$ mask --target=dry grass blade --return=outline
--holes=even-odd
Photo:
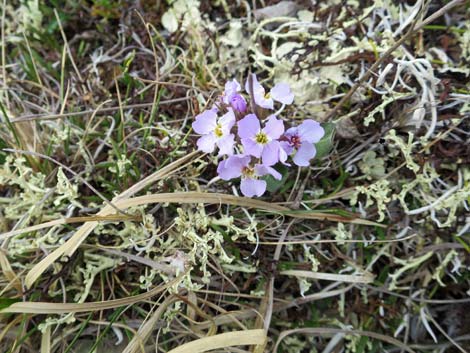
[[[402,242],[413,238],[419,235],[415,233],[409,236],[397,239],[377,240],[372,240],[350,239],[351,240],[345,239],[340,240],[334,239],[330,239],[308,240],[290,241],[286,241],[281,243],[283,245],[308,244],[323,244],[344,242],[345,243],[360,243],[367,244],[371,243],[372,244],[377,243],[377,244]],[[274,246],[278,244],[278,242],[259,241],[258,244],[263,245],[267,245]]]
[[[315,219],[367,225],[383,227],[381,224],[362,219],[351,219],[344,217],[318,212],[299,212],[291,211],[287,208],[282,206],[257,200],[222,194],[196,193],[188,192],[190,193],[178,193],[164,194],[146,195],[151,197],[155,196],[158,200],[139,203],[139,205],[148,203],[161,202],[190,203],[220,203],[240,206],[244,207],[260,209],[272,212],[285,214],[295,218]],[[108,221],[114,222],[131,221],[140,221],[140,216],[112,215],[98,215],[96,216],[74,217],[55,220],[32,226],[0,234],[0,240],[6,239],[16,235],[27,233],[59,225],[75,223]],[[142,201],[138,197],[131,200],[136,203]]]
[[[214,317],[210,320],[207,320],[203,322],[198,323],[198,328],[201,330],[206,330],[210,329],[214,326],[220,326],[228,324],[233,324],[236,319],[240,321],[259,317],[261,316],[259,311],[255,309],[247,309],[245,310],[224,313]]]
[[[52,327],[48,326],[42,335],[41,342],[41,352],[39,353],[50,353],[51,351],[51,328]]]
[[[276,213],[288,212],[288,208],[271,203],[249,198],[217,193],[193,192],[174,192],[172,193],[153,194],[136,197],[118,202],[120,206],[125,208],[147,204],[156,203],[175,203],[188,204],[192,203],[215,204],[221,204],[238,206],[255,209],[258,209]]]
[[[43,114],[38,114],[26,115],[11,119],[12,123],[37,120],[46,120],[61,119],[71,117],[76,117],[81,116],[90,115],[96,112],[100,114],[108,113],[116,111],[120,109],[131,109],[146,108],[151,107],[155,104],[153,103],[144,103],[127,105],[110,107],[106,108],[100,108],[98,112],[94,109],[90,109],[76,112],[63,113],[57,114],[51,114],[47,113]],[[158,105],[172,104],[189,100],[185,97],[181,97],[183,98],[178,98],[165,100],[161,100]]]
[[[180,299],[176,296],[172,295],[173,296],[168,297],[165,301],[158,305],[158,307],[149,319],[142,325],[140,327],[138,331],[123,351],[123,353],[138,353],[141,348],[149,338],[157,323],[160,318],[165,311],[167,307]]]
[[[294,334],[304,334],[327,335],[331,335],[335,334],[342,333],[350,335],[357,335],[369,337],[383,341],[396,346],[409,353],[417,353],[398,340],[391,337],[373,332],[356,330],[348,330],[332,328],[301,328],[299,329],[288,330],[281,333],[277,341],[273,351],[275,353],[278,351],[278,348],[283,339],[288,336]]]
[[[0,249],[0,267],[2,271],[2,272],[6,278],[10,283],[1,291],[0,290],[0,295],[11,287],[14,287],[18,293],[22,293],[22,289],[21,282],[19,278],[13,270],[7,257],[4,252]]]
[[[385,227],[378,223],[358,218],[351,218],[340,216],[334,214],[311,211],[293,211],[285,207],[275,204],[259,200],[231,195],[216,193],[192,192],[175,192],[173,193],[167,193],[147,195],[124,200],[120,202],[116,202],[116,205],[124,209],[130,207],[153,203],[179,203],[184,204],[193,203],[216,204],[223,204],[263,210],[268,212],[281,214],[300,219],[311,219],[350,223],[374,226]]]
[[[279,272],[281,275],[298,277],[314,279],[323,280],[342,282],[349,283],[373,283],[374,278],[371,274],[367,275],[345,275],[329,273],[322,273],[310,271],[289,270]]]
[[[66,242],[32,268],[25,278],[25,284],[29,289],[33,283],[37,280],[48,267],[63,255],[71,256],[83,241],[93,230],[98,225],[98,221],[86,222],[67,242]],[[117,202],[123,199],[130,197],[136,193],[160,179],[167,177],[173,172],[189,161],[192,161],[193,159],[199,152],[192,152],[149,176],[136,184],[116,197],[113,201]],[[113,208],[107,205],[98,214],[98,216],[107,216],[113,212]]]
[[[273,272],[270,277],[265,287],[265,291],[266,295],[260,305],[260,310],[263,316],[262,319],[257,317],[256,323],[257,327],[262,327],[268,332],[270,327],[273,313],[274,295],[274,288],[275,276]],[[282,243],[290,232],[291,228],[295,224],[295,220],[291,220],[288,225],[283,231],[275,250],[273,257],[273,261],[276,263],[280,259],[283,246]],[[258,346],[253,353],[262,353],[265,347]]]
[[[51,227],[60,225],[76,223],[83,223],[92,221],[103,222],[107,221],[108,222],[138,221],[142,220],[140,216],[111,215],[105,216],[95,216],[73,217],[59,219],[24,228],[0,234],[0,241],[17,235],[32,232]]]
[[[219,334],[214,336],[202,338],[185,344],[168,352],[169,353],[193,353],[206,352],[212,350],[244,345],[263,345],[267,338],[265,330],[259,329],[256,330],[238,331]]]
[[[16,316],[16,317],[12,319],[9,323],[4,326],[0,332],[0,342],[3,342],[9,331],[16,326],[20,324],[23,319],[22,316]]]
[[[307,303],[341,295],[354,288],[354,284],[341,289],[317,293],[298,298],[293,300],[291,299],[283,303],[278,303],[273,306],[273,311],[274,313],[278,312]],[[231,312],[230,315],[224,314],[215,317],[211,320],[199,323],[198,325],[199,329],[208,329],[214,325],[219,326],[232,323],[234,318],[240,320],[246,320],[256,318],[263,318],[259,311],[252,309],[247,309],[241,311]]]
[[[273,1],[220,1],[209,8],[205,1],[94,1],[96,7],[73,6],[74,2],[0,1],[0,64],[0,195],[0,353],[142,352],[228,352],[241,353],[366,351],[393,352],[468,351],[467,257],[470,252],[468,210],[470,174],[467,167],[470,119],[468,73],[468,0],[397,2],[351,1],[346,9],[333,2],[312,2],[288,14],[275,13],[261,21],[255,16]],[[236,156],[248,151],[248,130],[262,158],[248,157],[231,173],[227,152],[230,146]],[[273,147],[288,151],[292,164],[272,164],[275,171],[255,165],[266,157],[284,159]],[[260,190],[266,181],[266,191],[259,197],[241,197]],[[315,157],[302,163],[315,147]],[[253,112],[256,120],[241,120]]]
[[[185,272],[166,284],[155,288],[145,293],[139,294],[134,296],[106,301],[82,303],[59,303],[37,302],[21,302],[15,303],[6,308],[0,310],[0,314],[12,313],[35,314],[63,314],[70,313],[89,312],[115,308],[123,306],[130,305],[146,300],[153,297],[167,289],[177,284],[183,278],[186,273]]]
[[[279,304],[274,307],[274,311],[277,312],[288,309],[288,308],[297,307],[304,304],[324,299],[342,295],[354,288],[354,285],[350,285],[348,286],[337,290],[325,291],[312,294],[300,297],[289,302],[285,304]]]
[[[439,17],[443,15],[453,8],[457,6],[459,6],[465,3],[465,0],[453,0],[444,6],[421,22],[416,25],[416,30],[422,29],[424,26],[432,22],[438,18]]]

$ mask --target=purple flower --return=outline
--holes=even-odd
[[[231,107],[236,111],[243,113],[245,112],[247,107],[247,103],[244,97],[237,93],[237,94],[232,95],[230,102]]]
[[[278,83],[271,89],[270,93],[272,97],[274,100],[287,105],[292,104],[294,99],[294,94],[292,93],[290,88],[288,84],[284,83]]]
[[[250,164],[252,156],[240,155],[233,155],[220,162],[217,171],[222,180],[226,180],[241,177],[240,189],[243,195],[249,197],[258,196],[262,196],[266,190],[266,181],[257,179],[261,176],[269,174],[280,181],[282,175],[271,167],[259,164],[252,166]]]
[[[225,85],[225,89],[222,96],[222,100],[225,104],[229,105],[236,111],[243,113],[246,111],[247,105],[245,98],[238,93],[241,89],[240,84],[234,78],[232,81],[228,81]]]
[[[223,102],[228,105],[229,104],[232,97],[234,95],[241,90],[241,86],[240,85],[236,79],[231,80],[233,81],[228,81],[226,82],[224,92],[222,98]]]
[[[324,135],[324,130],[317,121],[309,119],[303,122],[299,126],[288,129],[284,135],[284,139],[281,143],[282,149],[289,155],[296,150],[293,160],[294,163],[299,166],[307,166],[310,164],[310,160],[315,156],[316,150],[314,143],[318,142]]]
[[[294,95],[291,91],[289,85],[285,83],[279,83],[274,86],[269,93],[265,93],[264,87],[259,83],[255,74],[252,74],[253,96],[255,103],[259,106],[263,108],[269,109],[273,109],[274,104],[273,100],[287,105],[292,103],[294,99]],[[250,87],[249,80],[247,80],[245,86],[245,90],[250,94],[251,90]]]
[[[220,162],[218,166],[217,171],[221,179],[225,180],[229,180],[240,177],[242,174],[243,169],[247,167],[250,163],[252,157],[248,155],[233,155]]]
[[[259,119],[253,114],[249,114],[238,122],[238,134],[241,139],[241,142],[244,148],[244,153],[262,159],[262,163],[266,166],[270,166],[275,164],[279,161],[283,162],[287,159],[287,155],[280,145],[279,141],[276,140],[280,138],[284,131],[284,123],[273,115],[269,117],[263,129],[261,129]]]
[[[204,152],[209,153],[213,152],[216,145],[219,149],[218,155],[233,155],[234,139],[234,134],[229,133],[235,122],[235,116],[232,110],[230,110],[220,118],[218,118],[216,110],[212,109],[211,110],[207,110],[196,116],[196,119],[192,126],[195,132],[202,135],[197,142],[198,149]]]

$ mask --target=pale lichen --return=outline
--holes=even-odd
[[[391,281],[389,284],[389,290],[394,290],[398,288],[398,281],[401,276],[408,271],[419,266],[431,257],[433,256],[433,252],[428,252],[422,256],[416,257],[412,257],[408,259],[402,260],[403,259],[394,258],[394,262],[401,266],[400,268],[393,273],[388,275]]]
[[[378,157],[376,151],[368,150],[364,155],[362,159],[358,164],[361,171],[365,174],[368,179],[375,179],[382,178],[385,174],[385,162],[384,158]]]
[[[112,173],[115,174],[120,178],[122,178],[126,176],[129,171],[132,175],[136,173],[129,167],[133,164],[132,163],[124,154],[122,154],[117,158],[113,158],[111,155],[109,162],[113,164],[107,169]]]
[[[78,200],[79,196],[78,189],[78,184],[72,184],[69,180],[64,173],[62,168],[59,168],[57,174],[57,185],[56,189],[58,196],[54,200],[54,205],[58,206],[61,203],[65,200],[81,208],[83,207]]]
[[[356,205],[358,201],[358,196],[363,193],[366,197],[365,208],[369,207],[375,204],[377,208],[378,215],[379,215],[378,219],[379,223],[385,219],[385,213],[387,210],[387,205],[391,200],[391,192],[390,185],[389,181],[385,179],[381,179],[367,186],[357,186],[354,194],[352,194],[350,201],[351,205]]]
[[[121,261],[121,260],[110,258],[110,257],[97,254],[90,251],[84,251],[84,266],[78,267],[72,276],[76,278],[78,283],[82,283],[82,286],[77,287],[78,291],[75,296],[74,302],[79,303],[84,303],[91,293],[91,288],[97,275],[107,270],[114,269]],[[39,329],[42,333],[49,327],[62,324],[69,324],[75,322],[75,317],[72,312],[61,317],[47,317],[46,320],[39,325]]]
[[[42,26],[43,16],[40,7],[40,0],[25,0],[20,2],[19,6],[16,7],[6,2],[4,10],[7,21],[4,21],[5,28],[5,37],[6,41],[15,43],[24,41],[23,33],[26,34],[35,36],[43,30]]]
[[[178,243],[179,247],[185,249],[190,260],[194,265],[198,265],[203,274],[202,279],[202,283],[208,283],[212,274],[208,269],[209,254],[216,255],[218,259],[222,263],[231,263],[234,259],[226,254],[222,244],[224,243],[223,235],[219,232],[211,228],[211,217],[207,215],[203,206],[199,205],[194,209],[186,207],[182,207],[177,209],[178,216],[174,219],[175,225],[175,232],[173,232],[173,241]]]
[[[94,233],[97,237],[96,240],[99,245],[99,239],[103,237],[114,237],[113,248],[118,249],[123,249],[134,248],[136,251],[149,250],[149,248],[145,248],[144,245],[153,245],[158,235],[160,229],[156,224],[156,222],[153,216],[145,213],[144,207],[137,207],[128,209],[129,214],[142,215],[142,221],[141,223],[126,221],[114,224],[110,223],[99,223],[95,228]]]
[[[172,6],[163,14],[162,19],[162,23],[163,27],[171,33],[177,32],[181,21],[181,27],[182,31],[186,31],[188,27],[193,27],[197,28],[201,23],[201,14],[199,10],[200,1],[196,0],[171,0],[173,1],[168,1]]]
[[[316,272],[318,271],[318,268],[320,264],[319,260],[318,260],[313,252],[314,251],[314,247],[303,244],[304,251],[303,256],[303,260],[311,264],[311,271]],[[302,297],[304,297],[311,287],[313,283],[312,284],[313,281],[306,279],[308,278],[301,277],[297,277],[297,281],[299,286],[299,290]]]
[[[446,286],[444,282],[442,280],[446,267],[452,262],[454,258],[458,258],[460,256],[459,255],[455,250],[451,250],[445,257],[434,271],[432,278],[438,282],[440,286],[444,287]]]
[[[382,97],[382,102],[371,111],[364,120],[363,122],[364,126],[368,126],[375,121],[377,113],[382,115],[382,120],[386,122],[386,118],[385,109],[388,105],[397,101],[398,100],[403,99],[409,97],[409,94],[394,94],[387,97],[387,96]]]
[[[350,231],[346,229],[344,223],[338,222],[337,227],[337,228],[332,230],[332,232],[338,242],[339,246],[344,244],[344,240],[350,240],[352,239],[352,235]]]
[[[176,209],[178,215],[174,219],[174,225],[168,232],[168,236],[156,238],[158,245],[147,249],[158,253],[152,260],[157,261],[166,261],[175,257],[175,248],[180,254],[179,258],[184,259],[185,267],[190,270],[179,285],[187,288],[196,289],[200,288],[200,284],[194,283],[194,271],[199,270],[202,274],[201,283],[209,283],[212,276],[212,271],[209,263],[212,259],[217,260],[218,264],[229,271],[246,272],[251,272],[250,266],[238,261],[234,263],[235,258],[227,253],[224,236],[228,236],[235,240],[245,239],[255,242],[256,221],[244,228],[235,225],[234,218],[222,215],[208,215],[203,205],[199,205],[195,207],[183,206]],[[149,269],[140,279],[142,286],[148,288],[158,275],[165,279],[167,275],[155,270]]]
[[[411,132],[408,133],[408,140],[405,142],[401,137],[397,135],[396,130],[392,129],[384,138],[391,143],[388,148],[392,150],[396,147],[401,151],[406,162],[406,167],[416,173],[420,170],[420,166],[415,162],[413,154],[413,150],[417,148],[420,143],[414,140],[414,134]]]

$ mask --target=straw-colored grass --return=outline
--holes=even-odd
[[[416,353],[468,350],[469,231],[470,175],[469,165],[470,93],[468,65],[470,61],[468,7],[463,0],[445,2],[417,1],[412,5],[390,2],[327,2],[241,1],[128,1],[106,0],[55,2],[0,0],[0,353],[122,352],[126,353],[269,352],[373,353],[386,351]],[[197,136],[191,127],[196,115],[216,104],[227,80],[235,78],[244,86],[248,73],[255,73],[268,92],[274,83],[287,82],[295,94],[295,102],[276,111],[287,129],[307,119],[319,120],[328,133],[316,146],[317,154],[308,167],[274,165],[284,176],[279,183],[267,178],[269,191],[260,198],[241,198],[239,180],[222,181],[215,170],[222,157],[197,151]]]

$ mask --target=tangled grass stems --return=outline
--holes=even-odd
[[[307,334],[328,335],[340,333],[345,334],[360,335],[365,336],[384,341],[400,348],[405,351],[409,353],[416,353],[413,349],[409,348],[409,347],[398,340],[391,337],[373,332],[362,331],[358,330],[347,330],[332,328],[306,328],[290,330],[282,332],[278,339],[274,348],[274,352],[277,352],[280,344],[284,338],[290,335],[295,334]]]
[[[31,287],[35,280],[55,261],[64,254],[68,256],[72,255],[81,243],[92,230],[99,223],[95,221],[85,223],[67,242],[45,258],[29,272],[25,279],[27,287]],[[158,180],[166,177],[177,170],[183,167],[186,162],[198,154],[198,152],[193,152],[156,172],[144,179],[116,197],[114,202],[119,202],[120,200],[124,200]],[[112,209],[111,207],[106,207],[97,214],[100,216],[105,216],[110,214]]]
[[[46,155],[74,171],[110,201],[136,216],[119,215],[77,178],[57,173],[53,164],[34,156],[12,159],[0,151],[0,268],[0,307],[20,298],[30,305],[81,304],[74,323],[61,314],[0,314],[0,351],[70,351],[87,347],[87,334],[96,336],[89,346],[104,350],[119,342],[118,351],[169,351],[193,340],[204,352],[234,329],[237,333],[263,328],[264,339],[246,349],[257,352],[277,347],[288,353],[311,350],[356,352],[403,351],[405,347],[421,352],[466,348],[465,315],[467,308],[468,202],[467,197],[468,84],[465,10],[457,0],[444,5],[419,1],[411,7],[389,3],[336,6],[323,3],[284,13],[267,5],[263,12],[276,10],[271,18],[258,20],[260,12],[247,3],[214,5],[210,14],[200,0],[179,0],[171,4],[150,5],[144,1],[136,5],[79,7],[40,5],[43,22],[33,19],[39,11],[15,8],[5,1],[2,10],[2,43],[0,147]],[[293,125],[330,115],[336,133],[324,154],[305,169],[293,170],[259,203],[231,195],[234,186],[213,178],[217,157],[190,155],[196,140],[190,128],[193,118],[216,101],[225,80],[239,79],[254,71],[265,85],[288,82],[297,95],[293,104],[275,112]],[[85,312],[85,305],[132,298],[174,279],[177,261],[188,261],[193,266],[177,286],[187,291],[163,290],[157,299],[143,298],[123,307]],[[151,181],[145,177],[182,157],[187,161]],[[177,12],[189,2],[194,3],[189,13]],[[310,327],[330,330],[295,334]],[[219,349],[241,352],[241,348],[218,345]],[[179,28],[166,27],[172,14]],[[51,22],[47,32],[33,25]],[[24,14],[31,25],[20,26]],[[361,332],[373,332],[376,336],[360,336]],[[411,26],[416,30],[402,40]]]
[[[147,292],[133,296],[131,296],[124,298],[98,302],[78,303],[59,303],[37,302],[22,302],[14,303],[8,307],[0,310],[1,314],[10,313],[39,314],[63,314],[96,311],[115,308],[140,302],[153,297],[170,288],[174,285],[179,283],[184,275],[184,273],[179,275],[174,279],[163,285],[157,287]]]

